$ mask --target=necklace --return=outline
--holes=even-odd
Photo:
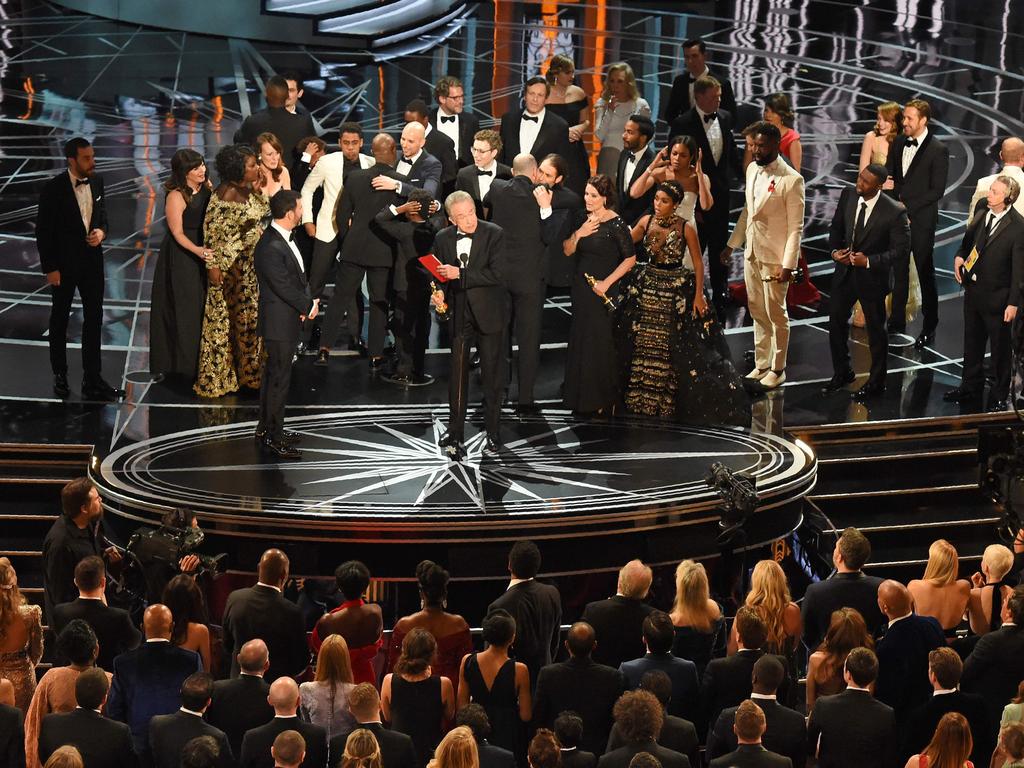
[[[678,218],[674,212],[665,217],[654,216],[654,220],[657,225],[664,228],[668,228],[673,227]]]

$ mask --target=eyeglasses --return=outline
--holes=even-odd
[[[494,148],[478,148],[474,146],[470,149],[472,154],[485,154],[496,151]]]
[[[465,101],[465,94],[461,94],[456,96],[450,95],[440,97],[443,98],[456,101]]]

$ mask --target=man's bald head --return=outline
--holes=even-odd
[[[395,139],[390,134],[384,133],[379,133],[373,139],[371,145],[371,151],[377,163],[391,166],[395,166],[397,156]]]
[[[907,615],[911,612],[912,600],[909,590],[901,583],[890,579],[882,582],[878,589],[878,603],[880,608],[890,621]]]
[[[1013,165],[1020,166],[1024,165],[1024,141],[1017,137],[1009,137],[1003,141],[1000,152],[1000,156],[1005,165]]]
[[[650,567],[644,564],[639,560],[631,560],[619,571],[617,589],[620,594],[627,598],[640,600],[646,597],[652,582],[652,571]]]
[[[514,176],[527,176],[534,180],[537,170],[537,163],[535,158],[530,153],[521,153],[513,158],[512,168]]]
[[[425,126],[417,122],[408,122],[403,129],[400,140],[402,149],[403,157],[407,159],[415,157],[423,147],[425,139]]]
[[[283,716],[295,715],[299,705],[299,690],[298,685],[291,677],[282,677],[275,680],[271,685],[267,701],[274,708],[276,715]]]
[[[244,643],[237,657],[241,672],[251,675],[262,676],[269,665],[269,652],[266,643],[261,639],[257,638]]]
[[[143,616],[143,627],[146,639],[170,639],[173,625],[173,617],[169,608],[162,604],[153,604],[146,609]]]
[[[0,704],[15,707],[15,691],[13,683],[8,678],[0,678]]]
[[[566,642],[566,646],[570,653],[574,657],[586,657],[590,655],[596,645],[596,635],[594,629],[589,623],[580,621],[573,624],[568,631]]]
[[[273,548],[265,551],[261,557],[258,568],[258,579],[262,583],[282,588],[288,577],[289,569],[289,560],[286,554],[279,549]]]

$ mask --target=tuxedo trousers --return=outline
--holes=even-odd
[[[427,278],[419,273],[419,269],[408,265],[406,270],[407,286],[404,290],[394,291],[394,323],[393,328],[397,358],[397,373],[403,375],[419,375],[424,372],[426,351],[428,344],[431,327],[430,306],[430,286]]]
[[[1011,369],[1011,324],[1002,322],[1004,309],[994,310],[984,302],[983,289],[967,283],[964,300],[964,356],[961,388],[981,396],[985,379],[984,360],[987,342],[990,348],[995,379],[990,392],[990,402],[1007,399]]]
[[[507,371],[513,371],[512,344],[513,332],[518,348],[515,368],[518,378],[518,403],[522,405],[534,403],[534,392],[539,366],[543,309],[546,296],[546,283],[543,277],[531,271],[516,272],[505,282],[512,314],[512,323],[509,327],[506,347]]]
[[[328,242],[317,239],[313,240],[311,264],[308,272],[310,293],[312,298],[322,298],[325,286],[330,281],[331,273],[337,263],[337,258],[339,250],[339,245],[337,237]]]
[[[389,268],[364,266],[348,262],[340,262],[334,295],[322,327],[321,347],[329,348],[333,346],[342,327],[343,318],[347,317],[348,333],[354,338],[361,338],[361,327],[357,295],[360,291],[364,276],[366,277],[370,303],[369,310],[369,326],[367,344],[371,356],[375,357],[383,355],[388,309],[387,293]]]
[[[786,303],[786,299],[789,283],[775,280],[764,282],[763,277],[778,276],[781,271],[780,265],[763,263],[755,259],[744,258],[744,276],[748,299],[748,310],[753,321],[755,364],[758,370],[783,370],[786,366],[790,332]]]
[[[83,312],[81,337],[83,374],[83,379],[88,382],[95,382],[101,378],[101,338],[103,315],[104,277],[101,257],[86,257],[88,262],[61,271],[61,283],[51,287],[51,309],[48,334],[51,367],[54,374],[67,374],[68,368],[66,350],[69,321],[76,289],[81,299]]]
[[[859,300],[864,314],[871,359],[871,364],[868,385],[877,386],[884,385],[887,369],[888,341],[886,330],[885,303],[885,290],[859,290],[852,274],[847,274],[843,280],[833,282],[830,300],[829,329],[829,341],[834,375],[840,376],[852,368],[849,353],[849,318],[854,304]]]
[[[926,209],[911,214],[910,219],[911,253],[915,263],[921,288],[922,304],[923,332],[931,333],[938,324],[938,300],[933,257],[937,212],[937,206],[933,209]],[[893,264],[894,276],[891,312],[888,327],[891,332],[904,332],[906,324],[906,306],[909,294],[909,256],[901,262]]]
[[[706,284],[711,286],[714,303],[720,314],[728,296],[728,287],[729,265],[723,264],[719,255],[725,248],[729,238],[728,195],[726,191],[724,202],[718,202],[717,198],[714,206],[708,211],[702,213],[702,220],[697,223],[698,238],[702,252],[707,250],[710,275],[705,277]]]
[[[276,441],[280,439],[283,428],[286,404],[291,379],[293,358],[295,347],[295,342],[264,339],[263,345],[267,354],[261,380],[258,431],[265,431],[268,437]]]
[[[470,359],[474,341],[480,354],[480,368],[483,384],[485,407],[485,428],[488,434],[497,434],[500,426],[500,414],[505,379],[503,349],[508,326],[495,333],[484,333],[480,328],[464,295],[459,295],[452,298],[451,343],[449,391],[449,432],[461,440],[464,436],[468,398]]]

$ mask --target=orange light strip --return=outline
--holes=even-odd
[[[26,94],[27,99],[26,110],[18,119],[25,120],[31,116],[34,102],[34,96],[35,92],[31,77],[26,77],[23,84],[23,89]]]
[[[222,96],[215,96],[212,100],[212,104],[214,108],[214,114],[212,120],[215,132],[219,133],[221,129],[221,123],[224,113],[222,100]]]
[[[606,8],[607,0],[597,0],[593,9],[595,17],[592,26],[596,31],[594,39],[594,51],[592,81],[593,90],[591,104],[594,105],[602,90],[603,68],[605,64],[606,26]],[[600,149],[600,143],[591,133],[592,150],[589,154],[591,165],[591,172],[596,173],[597,155]],[[596,125],[596,107],[592,106],[591,115],[591,124]],[[590,15],[590,7],[588,7],[588,15]]]

